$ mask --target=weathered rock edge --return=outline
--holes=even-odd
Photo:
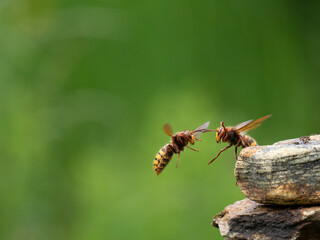
[[[283,240],[287,239],[294,240],[298,239],[301,240],[305,239],[312,240],[320,239],[320,206],[295,206],[287,207],[264,205],[255,202],[248,199],[244,199],[226,207],[223,211],[215,216],[212,222],[212,226],[219,228],[221,234],[225,239],[236,240],[245,239],[249,240],[258,239]]]
[[[312,136],[293,139],[278,142],[272,145],[264,146],[258,146],[245,148],[241,151],[235,167],[235,175],[237,184],[246,197],[259,203],[281,205],[297,205],[320,204],[320,135],[312,135]]]

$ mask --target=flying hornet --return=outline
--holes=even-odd
[[[163,146],[156,155],[156,156],[153,162],[155,172],[159,175],[168,164],[172,158],[173,154],[178,154],[178,161],[176,167],[178,167],[180,159],[180,152],[184,150],[185,147],[189,148],[194,151],[200,151],[187,145],[190,144],[194,145],[195,140],[202,141],[199,138],[201,134],[208,131],[207,127],[209,126],[210,122],[207,122],[197,128],[193,131],[189,131],[187,130],[183,132],[178,132],[174,134],[172,133],[172,129],[169,123],[164,125],[164,131],[167,135],[171,137],[170,143]]]

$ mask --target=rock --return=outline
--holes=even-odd
[[[264,146],[247,147],[242,150],[236,163],[235,174],[237,184],[246,197],[259,203],[282,205],[297,205],[320,204],[320,135],[313,135],[308,137],[304,137],[278,142],[272,145]]]
[[[227,239],[231,240],[232,239],[247,239],[254,240],[252,239],[281,240],[288,239],[292,240],[299,239],[313,240],[320,239],[320,206],[294,206],[288,207],[263,205],[252,201],[248,199],[244,199],[226,207],[223,211],[215,216],[212,222],[212,226],[219,228],[221,235]]]

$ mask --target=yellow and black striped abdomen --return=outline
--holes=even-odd
[[[247,135],[246,135],[242,137],[246,138],[245,139],[245,146],[242,147],[256,146],[258,145],[256,141],[251,137]]]
[[[174,152],[171,144],[166,144],[166,145],[162,147],[156,155],[156,156],[153,163],[154,165],[154,169],[158,175],[160,174],[172,158]]]

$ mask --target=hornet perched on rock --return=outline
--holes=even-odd
[[[207,130],[210,131],[216,131],[216,139],[217,143],[221,142],[228,142],[229,144],[230,145],[225,148],[220,150],[220,151],[216,157],[209,162],[210,165],[223,151],[228,150],[231,146],[235,146],[235,156],[237,160],[237,147],[241,146],[243,148],[251,146],[255,146],[258,145],[256,141],[252,138],[247,135],[244,134],[250,130],[252,130],[258,127],[264,121],[268,118],[272,116],[273,115],[268,115],[255,120],[249,120],[239,124],[237,126],[233,127],[226,127],[225,128],[223,120],[221,123],[221,127],[216,129],[217,130]]]

